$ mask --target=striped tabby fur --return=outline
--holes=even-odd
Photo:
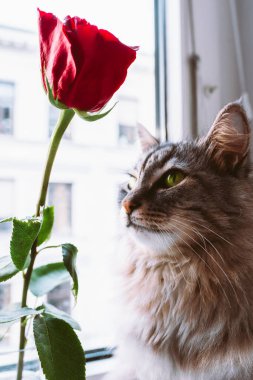
[[[124,226],[121,279],[122,283],[122,313],[119,319],[121,338],[117,355],[118,369],[108,378],[119,380],[253,380],[253,189],[248,154],[250,130],[246,115],[239,104],[232,102],[221,111],[207,136],[192,142],[168,143],[159,144],[148,132],[141,128],[140,136],[144,150],[143,155],[131,173],[136,179],[136,184],[130,191],[124,183],[120,193],[121,216]],[[185,177],[178,185],[170,188],[160,187],[161,178],[175,168],[184,173]]]

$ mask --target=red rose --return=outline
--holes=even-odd
[[[136,48],[129,47],[120,42],[114,35],[107,31],[90,24],[85,20],[78,17],[66,17],[64,23],[52,14],[38,10],[39,14],[40,53],[43,82],[44,86],[47,92],[47,80],[53,94],[53,97],[68,107],[87,112],[97,112],[107,103],[126,78],[127,70],[130,65],[136,58]]]

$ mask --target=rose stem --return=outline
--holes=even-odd
[[[36,209],[36,216],[39,217],[41,209],[45,204],[50,176],[55,157],[61,140],[64,133],[73,117],[75,113],[71,108],[66,110],[62,110],[51,138],[42,182],[41,187],[39,198]],[[23,277],[23,287],[21,307],[27,307],[27,295],[34,264],[37,254],[37,238],[32,246],[31,253],[31,260],[27,270]],[[18,367],[16,380],[22,380],[22,376],[24,361],[24,351],[27,340],[25,336],[26,324],[26,317],[21,318],[20,327],[19,354]]]

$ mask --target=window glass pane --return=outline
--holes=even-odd
[[[71,314],[72,305],[71,304],[71,287],[69,282],[65,282],[52,290],[47,294],[47,301],[48,303],[69,314]]]
[[[19,0],[9,0],[6,4],[5,11],[0,13],[0,81],[14,83],[14,87],[3,90],[11,98],[15,87],[15,112],[13,120],[16,139],[8,139],[8,143],[0,139],[0,181],[11,175],[14,181],[11,185],[0,182],[0,216],[17,215],[21,217],[33,214],[35,210],[42,172],[48,146],[48,137],[52,132],[59,111],[51,107],[41,85],[38,45],[36,7],[63,17],[68,14],[83,17],[102,28],[108,29],[125,43],[131,46],[140,45],[138,56],[134,64],[130,67],[126,81],[113,98],[108,106],[118,103],[107,117],[94,123],[88,123],[75,116],[71,124],[71,139],[62,141],[52,173],[47,202],[55,206],[55,222],[50,245],[68,242],[75,244],[78,248],[77,266],[79,275],[79,298],[74,308],[73,297],[69,299],[69,289],[66,283],[52,291],[43,301],[47,301],[64,310],[70,310],[82,327],[81,337],[86,349],[104,346],[114,345],[113,326],[113,283],[115,256],[118,252],[119,224],[117,198],[118,185],[124,177],[123,172],[130,167],[139,153],[136,141],[136,126],[138,122],[146,126],[151,132],[155,131],[154,49],[153,0],[130,0],[126,2],[115,0],[100,1],[96,0],[65,2],[61,0],[41,1],[27,0],[21,4]],[[38,265],[51,261],[58,261],[61,256],[61,250],[46,250],[38,258]],[[11,302],[19,302],[21,294],[21,276],[11,280]],[[9,244],[10,232],[6,231],[0,246],[0,256],[5,254]],[[9,344],[14,349],[17,343],[18,328],[14,326]],[[35,302],[31,296],[30,301],[32,307]],[[10,188],[15,182],[15,191]],[[23,17],[18,17],[21,11]]]
[[[72,201],[71,203],[72,189],[72,185],[64,183],[50,183],[48,191],[48,205],[54,205],[54,212],[55,216],[54,223],[54,231],[59,234],[63,234],[70,233],[71,229]]]
[[[10,290],[10,284],[6,284],[2,283],[4,284],[0,284],[0,310],[9,305],[10,301],[11,301]]]
[[[13,124],[13,118],[14,98],[14,84],[12,83],[4,82],[0,81],[0,133],[3,134],[12,134]]]
[[[11,302],[11,284],[9,283],[1,283],[0,286],[0,310],[5,308],[9,306]],[[0,347],[4,348],[10,344],[10,335],[8,329],[7,330],[4,326],[0,326]]]

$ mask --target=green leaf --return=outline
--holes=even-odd
[[[41,313],[41,311],[26,307],[21,308],[21,307],[16,305],[13,309],[9,309],[3,310],[0,311],[0,323],[9,323],[18,320],[23,317],[33,315],[37,315]]]
[[[14,219],[12,217],[8,217],[10,218],[7,218],[0,220],[0,223],[3,223],[10,222]]]
[[[81,328],[79,324],[68,314],[52,305],[47,303],[46,303],[42,305],[42,307],[44,310],[43,314],[50,315],[63,320],[70,325],[73,329],[80,330],[81,330]]]
[[[51,263],[34,269],[31,278],[30,285],[30,289],[33,294],[38,297],[43,295],[47,293],[62,283],[67,281],[71,278],[69,274],[65,267],[64,263],[60,262],[55,263]]]
[[[101,119],[110,113],[115,106],[116,106],[117,102],[109,109],[109,110],[103,113],[100,113],[92,114],[85,111],[81,111],[76,109],[73,109],[78,116],[83,119],[87,121],[92,122]]]
[[[43,209],[43,216],[42,223],[38,236],[37,240],[37,244],[38,246],[40,245],[50,238],[51,233],[54,221],[54,208],[55,207],[51,206]]]
[[[61,380],[65,379],[78,380],[85,380],[85,358],[83,349],[77,336],[73,329],[65,321],[46,315],[41,315],[34,318],[33,326],[34,332],[35,342],[43,371],[47,379],[48,380]]]
[[[37,218],[33,218],[29,219],[21,220],[14,218],[13,221],[13,227],[11,240],[10,245],[10,249],[12,260],[15,265],[19,270],[23,269],[26,263],[27,258],[31,248],[38,234],[41,225],[41,221]]]
[[[75,297],[76,298],[77,298],[78,292],[78,279],[76,269],[76,258],[78,250],[75,246],[69,243],[64,243],[66,244],[62,244],[62,249],[63,261],[65,266],[73,280],[73,285],[72,290]]]
[[[0,258],[0,282],[3,282],[9,279],[18,273],[19,271],[16,267],[11,261],[9,256],[5,256]]]

